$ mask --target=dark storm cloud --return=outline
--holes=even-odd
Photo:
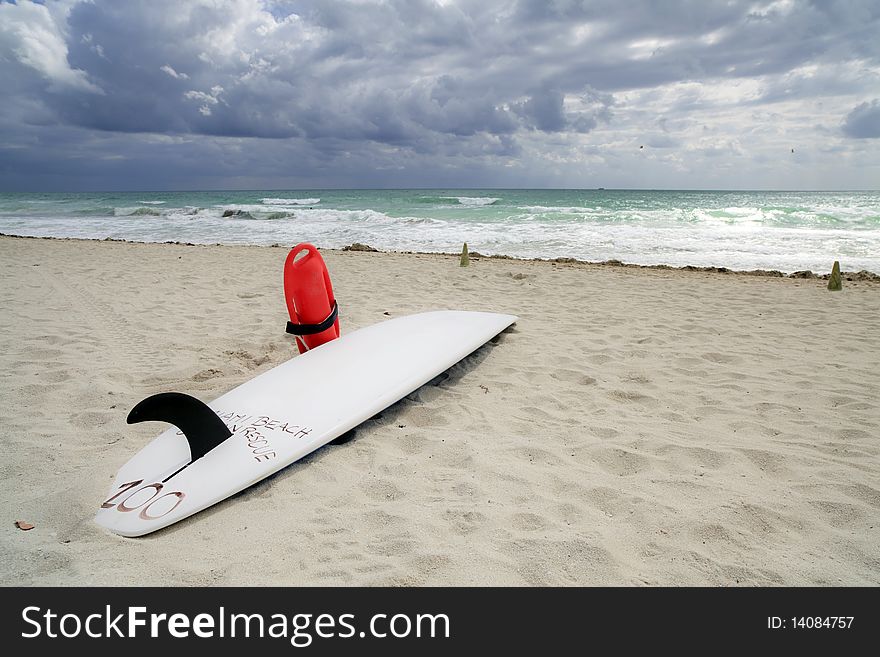
[[[880,100],[875,99],[870,102],[866,102],[861,104],[852,110],[847,116],[843,125],[843,129],[844,133],[853,138],[880,138]]]
[[[9,99],[0,106],[0,168],[17,179],[69,163],[72,176],[92,167],[92,175],[143,176],[157,161],[189,180],[203,176],[235,178],[235,162],[248,167],[247,179],[279,167],[293,175],[347,184],[361,172],[365,184],[409,178],[428,186],[454,168],[462,172],[461,181],[479,185],[496,179],[498,164],[507,165],[507,179],[545,180],[542,158],[578,164],[565,139],[603,139],[607,145],[642,139],[668,153],[687,148],[692,155],[744,152],[727,146],[742,131],[738,125],[715,126],[730,133],[722,145],[701,142],[717,107],[772,108],[790,101],[828,101],[810,120],[823,130],[842,125],[845,137],[875,136],[876,124],[878,83],[880,3],[848,1],[792,2],[787,0],[739,2],[620,0],[522,0],[518,2],[395,0],[380,2],[233,0],[223,2],[162,0],[124,2],[62,0],[45,4],[0,4],[0,70]],[[581,152],[591,162],[610,157],[596,141]],[[659,136],[669,118],[679,134]],[[682,132],[693,123],[704,126],[697,137]],[[737,95],[724,94],[744,82]]]

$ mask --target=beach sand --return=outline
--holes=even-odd
[[[286,248],[162,245],[1,237],[0,242],[0,329],[2,464],[0,582],[11,585],[878,585],[880,575],[880,283],[844,281],[843,292],[828,292],[822,280],[478,258],[462,269],[456,256],[325,251],[346,332],[404,314],[450,308],[518,314],[519,323],[445,374],[361,426],[345,444],[329,445],[242,493],[167,529],[136,540],[112,535],[92,521],[119,467],[163,428],[155,423],[125,425],[128,410],[148,394],[175,389],[208,401],[294,355],[280,283]],[[29,532],[15,527],[17,519],[34,524]]]

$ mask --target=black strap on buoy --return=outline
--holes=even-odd
[[[338,315],[338,303],[334,300],[332,309],[327,318],[318,324],[298,324],[288,321],[287,323],[286,332],[292,334],[300,336],[307,335],[312,335],[320,333],[332,327],[335,322]]]
[[[127,423],[132,424],[147,421],[163,421],[172,424],[183,432],[189,444],[192,462],[202,457],[232,435],[231,431],[215,412],[204,403],[193,397],[179,392],[167,392],[153,395],[141,401],[132,408],[127,418]]]

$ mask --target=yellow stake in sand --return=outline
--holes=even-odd
[[[465,267],[469,265],[469,259],[467,243],[464,242],[460,260],[460,266]]]
[[[832,270],[828,284],[827,289],[833,291],[838,291],[842,290],[842,280],[840,272],[839,261],[834,261]]]

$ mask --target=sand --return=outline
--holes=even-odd
[[[157,424],[125,425],[126,413],[137,401],[155,392],[178,389],[208,401],[294,355],[279,278],[286,248],[159,245],[2,237],[0,241],[0,433],[3,449],[0,544],[0,582],[14,585],[878,585],[880,574],[880,284],[844,281],[843,292],[828,292],[825,281],[478,258],[462,269],[457,256],[324,251],[340,303],[343,332],[408,313],[447,308],[517,313],[517,325],[436,380],[357,429],[351,441],[327,447],[244,492],[170,528],[136,540],[114,536],[92,521],[119,467],[161,429]],[[15,527],[17,519],[34,524],[29,532]]]

